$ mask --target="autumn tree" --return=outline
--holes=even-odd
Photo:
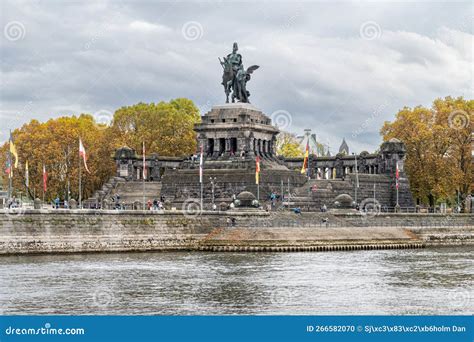
[[[112,159],[113,151],[124,144],[141,152],[142,142],[146,143],[147,153],[156,153],[166,156],[185,156],[196,152],[196,138],[193,125],[200,121],[199,111],[191,100],[180,98],[168,102],[163,102],[147,104],[143,103],[121,108],[115,112],[112,125],[108,126],[98,124],[91,115],[83,114],[78,117],[60,117],[43,123],[33,120],[12,132],[19,156],[20,164],[18,169],[14,169],[13,183],[16,194],[28,192],[29,197],[42,197],[42,168],[44,164],[48,173],[48,186],[45,199],[50,200],[58,196],[62,199],[66,198],[67,189],[69,184],[70,198],[78,198],[79,159],[78,148],[78,140],[80,136],[87,151],[90,175],[82,168],[82,177],[83,199],[87,198],[114,174],[115,167]],[[8,141],[0,147],[0,165],[5,166],[8,155]],[[25,163],[28,159],[29,167],[29,189],[25,185]],[[3,185],[8,184],[8,176],[3,172]]]
[[[414,196],[424,202],[428,202],[431,206],[440,200],[447,200],[453,203],[458,192],[462,200],[472,192],[471,186],[473,178],[473,172],[471,152],[471,138],[474,108],[474,100],[465,100],[461,97],[457,98],[446,97],[445,99],[436,99],[431,108],[418,107],[412,108],[405,107],[397,113],[394,122],[386,122],[380,131],[385,141],[396,137],[405,143],[407,150],[405,168],[409,178],[412,191]]]
[[[304,154],[296,137],[294,134],[286,132],[280,132],[277,137],[276,144],[276,150],[277,154],[284,157],[291,158],[303,157]]]
[[[141,151],[143,142],[145,142],[147,153],[156,153],[167,156],[184,156],[193,154],[196,150],[196,137],[194,129],[194,124],[200,122],[200,115],[198,109],[190,99],[179,98],[169,102],[149,103],[151,104],[139,103],[135,105],[121,108],[115,112],[111,129],[112,134],[114,137],[114,146],[117,148],[121,146],[126,145],[138,151]]]
[[[18,129],[15,129],[12,133],[19,157],[19,167],[13,170],[13,187],[16,194],[26,192],[30,198],[37,197],[41,198],[43,190],[42,173],[44,163],[48,176],[47,189],[45,200],[51,200],[58,196],[62,199],[67,198],[68,183],[70,191],[70,198],[78,198],[79,159],[78,142],[80,136],[87,151],[89,174],[82,168],[82,178],[83,198],[87,198],[107,180],[113,173],[114,165],[111,159],[112,147],[107,132],[107,127],[97,124],[91,115],[82,114],[78,117],[62,117],[42,123],[34,120]],[[9,143],[7,141],[0,149],[0,165],[5,165],[8,154]],[[28,160],[29,178],[29,186],[27,190],[25,182],[25,164]],[[2,184],[8,184],[8,177],[4,175]]]

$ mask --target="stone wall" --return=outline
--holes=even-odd
[[[17,253],[72,252],[132,251],[151,250],[169,250],[194,249],[197,242],[209,234],[214,228],[228,226],[227,217],[216,212],[211,212],[200,215],[184,215],[180,212],[170,212],[132,211],[126,210],[122,211],[106,210],[101,211],[87,210],[28,210],[18,215],[11,214],[7,215],[1,213],[0,218],[0,254]],[[245,222],[250,216],[235,212],[234,216]],[[265,213],[257,213],[252,217],[269,216]]]
[[[213,245],[220,251],[220,245],[225,235],[226,248],[234,245],[244,249],[253,246],[262,246],[262,240],[266,247],[284,246],[298,249],[307,250],[330,243],[332,247],[345,245],[365,250],[365,246],[377,246],[383,244],[384,248],[397,248],[400,244],[409,246],[463,244],[472,244],[474,232],[474,216],[467,214],[453,215],[429,214],[396,214],[365,217],[358,213],[305,213],[298,215],[288,212],[271,213],[255,211],[204,212],[196,215],[186,214],[180,211],[154,212],[150,211],[76,210],[29,210],[16,214],[3,211],[0,216],[0,254],[87,252],[139,251],[154,250],[197,250]],[[243,237],[252,236],[250,240]]]

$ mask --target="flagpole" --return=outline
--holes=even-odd
[[[284,189],[283,180],[283,179],[281,179],[281,183],[280,194],[282,203],[282,207],[283,205]]]
[[[374,179],[373,194],[374,204],[376,201],[376,184]]]
[[[70,190],[69,171],[68,159],[69,155],[69,146],[68,144],[67,149],[65,155],[66,174],[66,194],[65,198],[67,201],[69,207],[70,200],[69,196],[70,194]]]
[[[396,206],[398,209],[399,203],[399,177],[398,160],[396,163]]]
[[[25,166],[25,191],[27,199],[29,199],[30,196],[29,195],[28,186],[29,188],[29,174],[28,165],[28,161],[27,159]]]
[[[203,209],[203,183],[201,180],[200,187],[200,202],[201,212]]]
[[[260,202],[260,192],[259,188],[260,180],[260,159],[258,155],[256,158],[256,168],[255,175],[256,179],[255,179],[257,187],[257,201]]]
[[[8,196],[9,201],[11,199],[13,191],[13,186],[12,182],[13,174],[13,167],[12,163],[11,152],[9,152],[9,162],[10,166],[9,179]]]
[[[43,182],[43,187],[42,185],[43,190],[42,201],[42,205],[46,204],[45,203],[45,167],[43,162],[43,178],[42,176]]]
[[[203,187],[204,179],[204,145],[201,143],[199,159],[199,182],[201,186],[201,213],[204,209],[204,191]]]
[[[257,201],[260,202],[260,198],[259,183],[261,182],[258,182],[257,185]]]
[[[355,159],[355,173],[356,177],[355,192],[355,202],[357,206],[357,190],[359,186],[358,170],[357,161],[357,154],[354,153]]]
[[[82,209],[82,187],[81,166],[81,156],[79,152],[78,156],[79,156],[78,162],[79,160],[79,208]]]
[[[397,185],[396,190],[396,205],[398,208],[399,204],[399,190]]]
[[[11,153],[11,131],[10,129],[10,133],[9,152],[9,169],[10,167],[9,174],[9,180],[8,193],[8,197],[9,201],[11,200],[13,189],[12,181],[13,175],[13,169]]]
[[[200,174],[200,208],[201,212],[202,212],[204,208],[203,205],[203,162],[204,164],[203,157],[203,144],[201,144],[200,149],[200,166],[199,170]]]
[[[290,178],[288,178],[287,183],[288,196],[287,200],[288,208],[290,208],[290,201],[291,197],[290,190]]]
[[[146,162],[145,147],[145,143],[143,140],[142,152],[143,154],[142,158],[143,166],[142,171],[143,195],[143,210],[146,210],[146,206],[145,189],[145,178],[146,174],[145,172]]]

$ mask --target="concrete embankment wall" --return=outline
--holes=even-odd
[[[321,213],[305,213],[298,215],[288,212],[267,213],[254,211],[248,212],[204,212],[199,215],[186,215],[178,211],[157,212],[145,211],[44,210],[29,210],[18,213],[0,211],[0,254],[83,252],[143,251],[150,250],[204,250],[227,251],[301,251],[397,248],[409,248],[436,245],[473,244],[474,227],[472,215],[439,216],[435,219],[424,214],[392,214],[390,219],[364,218],[366,224],[365,228],[358,222],[362,218],[352,215]],[[432,225],[422,225],[428,218]],[[387,222],[398,223],[390,228]],[[328,225],[321,222],[328,217]]]
[[[89,252],[193,249],[200,240],[205,237],[216,227],[225,226],[227,217],[216,212],[193,216],[175,212],[124,211],[62,210],[29,210],[16,214],[0,214],[0,254],[24,253],[61,252]],[[239,214],[235,216],[243,222],[249,217],[245,214]]]
[[[431,246],[464,245],[474,245],[474,215],[470,214],[436,214],[402,213],[398,214],[390,213],[381,213],[375,216],[368,216],[353,214],[335,214],[338,218],[355,227],[398,227],[406,229],[418,237],[426,247]]]

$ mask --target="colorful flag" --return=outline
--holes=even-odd
[[[5,171],[8,176],[8,178],[11,178],[12,176],[12,172],[11,163],[8,157],[6,161],[6,166]]]
[[[256,158],[256,171],[255,175],[256,179],[256,183],[258,186],[259,182],[260,165],[260,159],[258,155]]]
[[[45,166],[43,163],[43,189],[46,194],[47,188],[47,183],[48,177]]]
[[[200,160],[199,169],[200,183],[204,182],[203,181],[203,146],[201,143],[200,150]]]
[[[18,166],[18,155],[16,147],[13,141],[13,138],[10,130],[10,152],[15,158],[14,168],[17,168]]]
[[[143,140],[142,155],[142,159],[143,164],[142,175],[144,181],[146,178],[147,173],[146,170],[146,156],[145,143]]]
[[[88,169],[86,161],[87,161],[87,157],[85,148],[84,147],[80,138],[79,139],[79,153],[80,157],[82,157],[84,164],[84,166],[87,172],[90,173],[89,169]]]
[[[28,161],[26,161],[25,166],[25,184],[28,189],[29,186],[29,176]]]
[[[400,188],[399,187],[399,171],[398,160],[396,163],[396,171],[395,175],[396,181],[396,189]]]
[[[308,166],[309,152],[309,138],[306,145],[306,146],[304,158],[303,165],[301,170],[301,174],[306,174],[308,170]]]

